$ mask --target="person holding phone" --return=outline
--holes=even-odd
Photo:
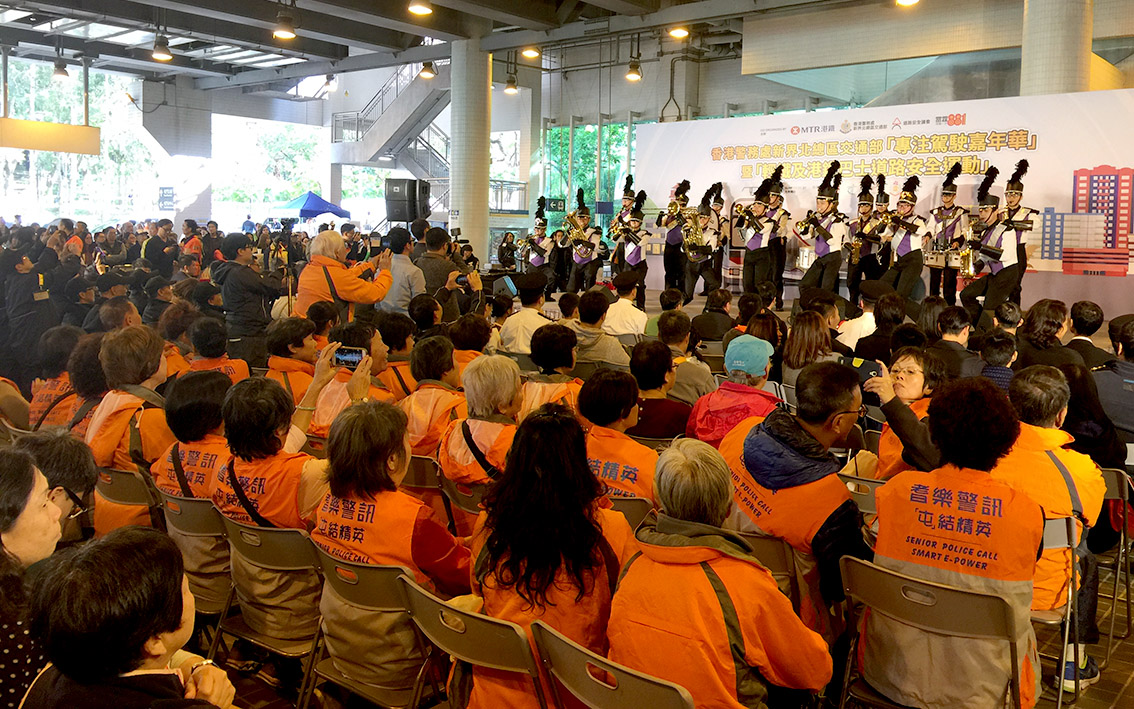
[[[323,390],[317,399],[311,421],[307,429],[308,434],[319,437],[326,437],[335,418],[341,411],[352,404],[371,400],[394,403],[396,398],[376,377],[388,367],[388,349],[376,328],[366,323],[355,322],[338,326],[331,330],[329,348],[333,353],[332,364],[338,369],[335,377]]]
[[[389,292],[392,281],[390,252],[385,250],[352,267],[347,267],[348,247],[338,232],[327,230],[320,233],[310,244],[310,261],[299,277],[294,314],[304,316],[312,303],[319,301],[333,301],[342,313],[340,322],[348,322],[353,319],[356,306],[360,304],[372,304],[381,301]]]
[[[930,351],[919,348],[904,347],[894,353],[889,368],[880,362],[881,374],[868,379],[863,386],[864,390],[879,396],[886,419],[879,442],[876,478],[886,480],[901,472],[912,469],[930,471],[939,465],[940,452],[929,437],[928,412],[934,390],[949,379],[944,362]]]

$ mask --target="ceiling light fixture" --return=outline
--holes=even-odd
[[[433,9],[430,2],[427,0],[411,0],[407,10],[412,14],[420,16],[426,16],[433,13]]]
[[[55,67],[52,76],[53,80],[61,81],[69,78],[69,73],[66,67],[66,61],[61,57],[55,61]]]
[[[521,53],[522,56],[528,59],[535,59],[541,57],[541,53],[538,48],[533,47],[529,47],[522,50]]]
[[[286,40],[295,39],[297,35],[295,18],[293,14],[292,10],[285,8],[278,11],[276,24],[273,30],[273,37],[277,39]]]
[[[896,4],[901,7],[910,7],[917,4],[920,0],[896,0]]]
[[[635,82],[640,81],[642,78],[640,63],[637,59],[631,59],[625,77],[628,81]]]
[[[514,95],[518,93],[517,79],[514,74],[508,74],[507,80],[504,92],[509,95]]]
[[[324,84],[324,88],[326,93],[331,93],[335,91],[337,87],[337,82],[335,74],[326,74],[326,80]]]
[[[163,35],[158,35],[155,39],[152,51],[152,58],[157,61],[166,62],[171,61],[173,57],[170,51],[167,37]]]
[[[668,32],[670,36],[676,39],[683,39],[689,36],[689,30],[684,27],[673,27]]]
[[[436,75],[436,71],[432,61],[427,61],[423,63],[422,68],[419,73],[419,76],[424,79],[433,79]]]

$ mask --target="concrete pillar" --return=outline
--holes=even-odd
[[[542,127],[542,71],[535,69],[521,69],[521,83],[528,97],[525,119],[522,124],[520,138],[520,179],[528,184],[527,207],[530,214],[534,215],[542,183],[541,174],[544,157],[541,153]]]
[[[342,198],[342,179],[343,165],[336,163],[329,163],[328,169],[323,187],[323,198],[333,204],[339,205]]]
[[[1025,0],[1023,27],[1020,95],[1035,95],[1074,92],[1089,90],[1092,49],[1093,14],[1093,0]]]
[[[450,194],[450,212],[459,211],[455,226],[460,226],[462,239],[468,239],[483,263],[488,263],[489,227],[489,201],[491,106],[491,55],[480,48],[480,39],[475,38],[452,42]]]

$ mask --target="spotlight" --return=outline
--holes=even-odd
[[[296,38],[295,24],[295,20],[291,12],[285,9],[281,9],[278,13],[275,27],[273,31],[273,36],[278,39],[289,40]]]
[[[529,47],[522,50],[521,53],[522,56],[528,59],[535,59],[541,57],[541,53],[538,48],[533,47]]]
[[[637,59],[632,59],[629,63],[628,69],[625,77],[628,81],[635,82],[640,81],[642,78],[640,63]]]
[[[172,60],[173,56],[170,51],[167,38],[162,35],[158,35],[155,40],[151,56],[155,61],[167,62]]]
[[[411,0],[407,10],[412,14],[420,16],[425,16],[433,13],[433,9],[430,2],[427,0]]]
[[[896,0],[896,4],[901,7],[910,7],[917,4],[920,0]]]
[[[432,61],[423,62],[422,68],[419,73],[419,76],[424,79],[432,79],[437,75]]]
[[[337,87],[337,82],[334,74],[326,74],[326,80],[324,86],[326,93],[331,93],[335,91]]]
[[[52,76],[53,80],[62,81],[69,78],[69,73],[66,68],[66,63],[64,59],[58,58],[55,62],[55,68]]]
[[[505,85],[504,92],[509,95],[514,95],[518,93],[518,89],[516,76],[513,74],[508,75],[506,86]]]
[[[684,27],[673,27],[668,32],[671,37],[678,39],[683,39],[689,36],[689,30]]]

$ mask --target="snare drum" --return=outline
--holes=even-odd
[[[815,251],[811,248],[804,247],[799,249],[797,259],[796,266],[801,270],[806,271],[815,262],[816,258]]]
[[[944,251],[935,250],[925,252],[924,257],[924,263],[927,267],[939,269],[940,268],[945,268],[947,259]]]
[[[951,269],[958,270],[962,269],[962,254],[960,250],[952,249],[946,253],[946,266]]]

